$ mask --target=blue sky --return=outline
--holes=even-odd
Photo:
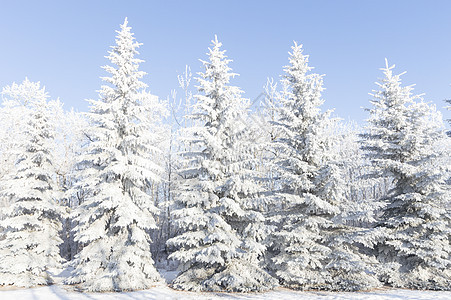
[[[383,1],[157,1],[12,1],[2,0],[0,12],[0,86],[22,81],[26,76],[33,81],[41,81],[53,98],[59,97],[67,108],[73,107],[81,112],[89,109],[85,99],[96,97],[101,84],[99,77],[106,74],[99,66],[107,64],[105,57],[110,46],[114,44],[115,31],[127,16],[138,41],[143,43],[140,57],[146,61],[141,68],[148,73],[144,80],[155,94],[165,99],[177,85],[177,75],[183,72],[186,64],[191,66],[193,73],[200,71],[199,58],[204,58],[211,40],[216,33],[233,62],[231,68],[241,76],[232,82],[243,89],[247,98],[253,99],[260,94],[267,77],[279,78],[294,40],[302,44],[315,71],[325,75],[324,108],[335,108],[335,115],[362,123],[368,115],[360,108],[369,106],[369,93],[375,86],[374,82],[383,75],[379,69],[384,66],[384,57],[388,58],[390,64],[396,64],[396,72],[408,71],[403,77],[404,84],[416,84],[415,92],[426,94],[425,99],[434,102],[442,111],[445,118],[451,117],[451,112],[445,112],[443,99],[451,98],[451,1],[419,1],[411,0]]]

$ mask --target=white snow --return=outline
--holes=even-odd
[[[350,293],[342,292],[338,293],[328,292],[306,292],[294,291],[287,289],[279,288],[271,292],[263,293],[244,294],[234,293],[199,293],[175,291],[164,285],[160,285],[147,290],[124,293],[82,293],[66,290],[65,287],[54,285],[38,288],[9,290],[0,287],[0,299],[5,300],[13,299],[28,300],[38,300],[43,299],[48,300],[59,299],[75,300],[84,299],[100,299],[104,300],[117,299],[157,299],[159,300],[170,299],[262,299],[281,300],[300,299],[322,299],[327,300],[334,299],[367,299],[371,300],[392,299],[423,299],[446,300],[451,299],[451,292],[427,291],[420,291],[397,289],[382,289],[369,292],[356,292]]]
[[[263,293],[219,293],[197,292],[189,292],[173,290],[167,284],[159,284],[152,288],[145,290],[132,292],[114,293],[83,293],[75,291],[72,286],[58,285],[49,286],[27,289],[20,289],[0,287],[0,300],[7,300],[11,299],[18,300],[38,300],[42,299],[47,300],[80,300],[85,299],[100,300],[122,299],[126,300],[137,299],[154,299],[158,300],[175,299],[194,299],[198,300],[209,299],[243,299],[241,300],[253,299],[257,300],[262,299],[280,300],[301,299],[322,299],[326,300],[347,299],[367,299],[371,300],[394,299],[402,300],[403,299],[423,299],[446,300],[451,299],[451,291],[422,291],[402,289],[376,289],[370,292],[339,292],[297,291],[284,288],[278,288],[272,291]],[[177,276],[178,272],[159,269],[160,275],[169,283]],[[58,270],[53,270],[55,274],[61,273],[54,276],[57,282],[61,282],[68,273],[67,271],[60,273]]]

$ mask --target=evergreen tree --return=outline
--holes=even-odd
[[[337,222],[344,199],[345,186],[342,180],[342,168],[333,154],[336,141],[329,131],[334,120],[330,118],[330,111],[322,113],[319,107],[324,103],[321,98],[322,86],[322,76],[309,72],[313,69],[308,66],[308,56],[302,54],[302,46],[295,44],[289,57],[290,64],[285,69],[286,74],[282,82],[284,88],[280,98],[279,118],[274,125],[279,131],[278,137],[274,142],[273,148],[279,149],[280,154],[277,160],[281,188],[277,195],[284,209],[270,217],[278,226],[271,237],[271,244],[274,255],[270,267],[284,286],[303,289],[354,290],[370,288],[379,285],[378,281],[370,272],[370,258],[360,253],[354,242],[356,228],[346,226]]]
[[[366,134],[364,136],[364,149],[373,165],[373,177],[392,177],[393,186],[388,195],[382,199],[385,203],[380,220],[372,234],[368,236],[369,244],[374,247],[379,258],[384,264],[380,271],[381,279],[393,286],[426,289],[449,289],[451,285],[450,276],[451,257],[450,232],[450,215],[446,208],[450,198],[450,191],[445,189],[444,180],[446,166],[437,164],[443,154],[436,150],[437,143],[446,138],[442,129],[443,125],[441,117],[433,107],[423,102],[419,96],[412,95],[412,86],[401,87],[400,75],[394,75],[387,62],[383,70],[385,77],[378,83],[379,89],[374,92]]]
[[[168,241],[168,246],[176,250],[169,257],[180,262],[182,273],[173,281],[173,286],[178,289],[198,291],[235,291],[240,292],[265,290],[273,287],[276,283],[266,272],[259,267],[259,261],[265,249],[261,242],[264,232],[263,215],[253,209],[253,203],[258,195],[259,185],[255,182],[251,156],[251,137],[246,125],[246,115],[247,101],[241,97],[242,91],[237,87],[229,85],[230,79],[235,76],[228,65],[230,61],[220,49],[221,45],[216,37],[208,54],[210,61],[202,61],[205,70],[197,79],[199,83],[194,111],[191,117],[196,124],[187,130],[185,141],[188,149],[183,156],[186,160],[185,167],[180,173],[182,178],[175,199],[177,208],[173,213],[178,234]]]
[[[84,194],[81,205],[75,210],[74,220],[78,224],[75,228],[75,240],[83,248],[70,264],[75,268],[66,283],[79,283],[81,288],[91,291],[115,291],[147,289],[161,279],[154,265],[150,251],[150,239],[148,231],[156,227],[154,216],[157,210],[148,191],[150,184],[159,181],[161,168],[152,158],[159,151],[154,142],[160,138],[151,125],[152,104],[159,102],[144,90],[146,86],[140,79],[146,74],[138,69],[142,60],[135,58],[140,44],[136,42],[126,19],[117,36],[115,44],[107,57],[117,67],[109,66],[103,67],[111,76],[102,78],[108,85],[102,85],[99,101],[91,101],[91,111],[88,115],[92,123],[88,132],[90,142],[79,164],[82,168],[77,186]]]
[[[59,207],[55,198],[57,191],[53,176],[54,172],[52,150],[54,146],[54,129],[49,116],[48,97],[44,88],[40,89],[40,84],[31,82],[27,79],[20,85],[14,85],[4,90],[3,96],[10,101],[26,101],[28,109],[20,111],[27,113],[21,116],[25,121],[21,127],[22,132],[8,138],[16,140],[16,147],[9,150],[16,159],[15,165],[1,183],[1,197],[7,198],[8,207],[4,208],[4,215],[0,223],[0,227],[4,237],[0,239],[0,285],[11,285],[23,287],[29,287],[53,283],[49,269],[59,267],[62,262],[59,246],[62,242],[60,236],[62,211]]]

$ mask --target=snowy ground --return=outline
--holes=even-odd
[[[206,299],[265,299],[278,300],[301,299],[372,299],[376,300],[385,299],[395,299],[399,300],[406,299],[422,299],[447,300],[451,299],[451,292],[416,291],[406,290],[382,290],[364,293],[340,293],[318,292],[298,292],[285,289],[278,289],[271,292],[259,294],[234,294],[214,293],[216,294],[181,292],[172,290],[166,286],[158,286],[148,290],[135,292],[123,293],[80,293],[68,291],[62,286],[53,286],[19,290],[5,290],[0,289],[0,299],[5,300],[13,299],[16,300],[54,300],[66,299],[70,300],[93,299],[105,300],[118,299],[130,300],[147,299],[155,299],[159,300],[168,299],[195,299],[199,300]]]
[[[162,284],[148,290],[124,293],[81,293],[74,291],[69,287],[58,285],[28,289],[20,289],[0,288],[0,300],[7,300],[12,299],[17,300],[59,300],[63,299],[72,300],[93,299],[106,300],[119,299],[128,300],[151,299],[163,300],[166,299],[194,299],[198,300],[209,299],[240,299],[244,300],[251,299],[255,300],[262,299],[279,300],[302,299],[322,299],[326,300],[333,299],[372,299],[376,300],[385,299],[420,299],[451,300],[451,292],[418,291],[395,289],[382,289],[370,292],[360,293],[305,292],[293,291],[292,290],[280,288],[271,292],[256,294],[199,293],[185,292],[172,290],[166,284]],[[168,283],[176,276],[176,272],[161,272]]]

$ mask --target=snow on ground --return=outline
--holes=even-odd
[[[82,293],[74,291],[73,287],[60,284],[56,285],[26,289],[17,289],[0,287],[0,300],[111,300],[130,300],[153,299],[160,300],[185,299],[189,300],[226,299],[249,300],[261,300],[265,299],[276,300],[286,300],[297,299],[308,300],[313,299],[330,300],[345,299],[364,300],[368,299],[371,300],[394,299],[398,300],[409,299],[415,299],[424,300],[428,299],[441,300],[451,300],[451,292],[433,291],[420,291],[396,289],[381,289],[369,292],[350,293],[348,292],[335,293],[331,292],[309,292],[295,291],[283,288],[279,288],[273,291],[262,293],[251,293],[247,294],[233,293],[200,293],[177,291],[170,288],[165,284],[161,284],[147,290],[131,292],[115,293]],[[177,276],[178,271],[168,271],[160,269],[160,273],[168,284]],[[60,271],[55,270],[54,275],[55,280],[59,283],[68,274],[68,270]]]
[[[280,288],[274,291],[260,294],[237,294],[215,293],[198,293],[175,291],[164,285],[157,286],[151,289],[142,291],[122,293],[80,293],[68,290],[64,287],[55,285],[53,286],[43,287],[28,289],[6,290],[0,288],[0,299],[5,300],[13,299],[22,300],[89,300],[109,300],[118,299],[129,300],[152,299],[162,300],[167,299],[194,299],[198,300],[209,299],[228,299],[257,300],[264,299],[279,300],[302,299],[322,299],[326,300],[333,299],[371,299],[375,300],[388,299],[422,299],[447,300],[451,299],[451,292],[420,291],[404,290],[397,289],[381,290],[363,293],[342,293],[320,292],[299,292]]]

